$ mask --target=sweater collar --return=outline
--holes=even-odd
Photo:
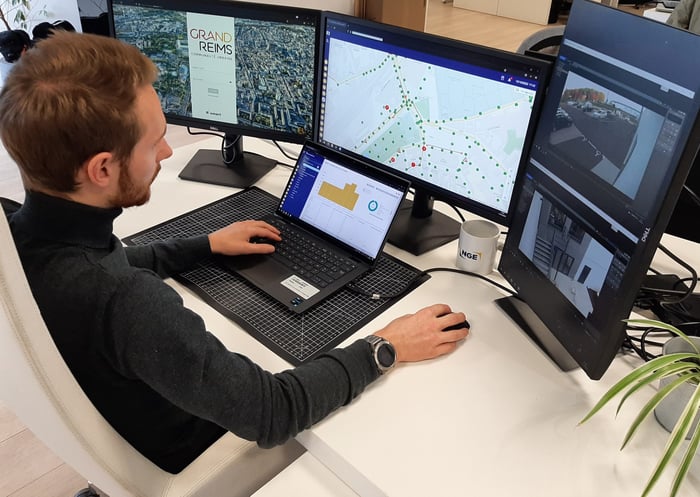
[[[27,191],[24,203],[14,216],[13,221],[19,223],[28,231],[38,238],[42,238],[70,244],[77,244],[97,248],[109,248],[112,236],[113,224],[114,219],[121,214],[122,208],[100,208],[37,192]]]

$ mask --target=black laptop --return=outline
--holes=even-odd
[[[222,264],[292,310],[299,313],[308,310],[372,268],[381,254],[393,221],[409,186],[408,182],[358,159],[350,157],[317,143],[307,142],[303,147],[275,213],[263,219],[279,228],[283,241],[276,244],[275,254],[226,257],[221,259]]]

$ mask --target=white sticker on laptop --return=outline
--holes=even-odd
[[[292,275],[286,279],[281,282],[282,285],[294,292],[305,299],[307,299],[319,292],[319,289],[302,279],[296,275]]]

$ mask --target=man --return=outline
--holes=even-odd
[[[28,34],[24,30],[19,29],[0,32],[0,53],[3,57],[0,60],[0,87],[2,87],[2,83],[9,73],[17,60],[28,50],[31,45],[31,41]]]
[[[38,24],[32,28],[32,41],[35,43],[50,36],[57,30],[62,30],[74,32],[75,30],[74,26],[67,20],[57,20],[51,23],[45,21]]]
[[[6,62],[13,63],[20,59],[21,56],[28,50],[31,45],[31,41],[28,34],[23,30],[17,29],[0,32],[0,52]]]
[[[688,30],[696,34],[700,34],[700,2],[693,0],[682,0],[673,10],[666,22],[673,26]]]
[[[273,252],[273,245],[249,243],[252,237],[280,238],[275,228],[261,221],[238,222],[207,236],[125,249],[112,232],[112,223],[125,207],[146,203],[161,161],[173,153],[165,139],[166,124],[153,83],[156,78],[156,67],[135,48],[104,36],[57,32],[27,53],[11,74],[0,96],[0,137],[20,169],[27,195],[23,206],[4,204],[29,283],[56,345],[90,400],[123,437],[161,468],[178,473],[227,430],[266,447],[278,445],[349,402],[391,365],[391,343],[400,362],[430,359],[451,352],[469,331],[463,327],[449,332],[442,329],[467,321],[461,312],[452,313],[447,305],[437,304],[397,319],[371,337],[332,351],[300,367],[276,374],[267,373],[244,356],[230,352],[208,331],[200,317],[184,307],[180,296],[161,280],[214,253],[230,255]],[[387,340],[375,346],[390,355],[376,361],[372,341]]]

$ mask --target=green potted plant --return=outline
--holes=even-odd
[[[27,29],[30,16],[33,8],[31,0],[0,0],[0,20],[6,30],[11,30],[16,28]],[[35,13],[39,15],[45,13],[45,6],[41,8]]]
[[[659,415],[661,409],[668,409],[673,404],[678,405],[678,413],[671,415],[671,419],[677,419],[674,426],[673,421],[666,428],[670,430],[669,440],[642,494],[643,497],[649,493],[682,445],[687,438],[688,444],[676,472],[671,489],[670,496],[675,496],[686,476],[700,444],[700,430],[696,429],[700,397],[700,340],[688,337],[674,326],[655,320],[632,320],[628,322],[665,330],[676,336],[670,340],[683,342],[684,352],[670,352],[665,348],[664,353],[640,366],[621,379],[607,391],[579,424],[586,422],[614,397],[622,395],[616,412],[619,412],[626,399],[648,385],[660,381],[659,389],[643,407],[633,421],[624,438],[622,445],[622,450],[634,435],[643,420],[656,411],[657,419],[669,419],[669,415]],[[688,392],[680,403],[671,397],[677,396],[682,388]]]

